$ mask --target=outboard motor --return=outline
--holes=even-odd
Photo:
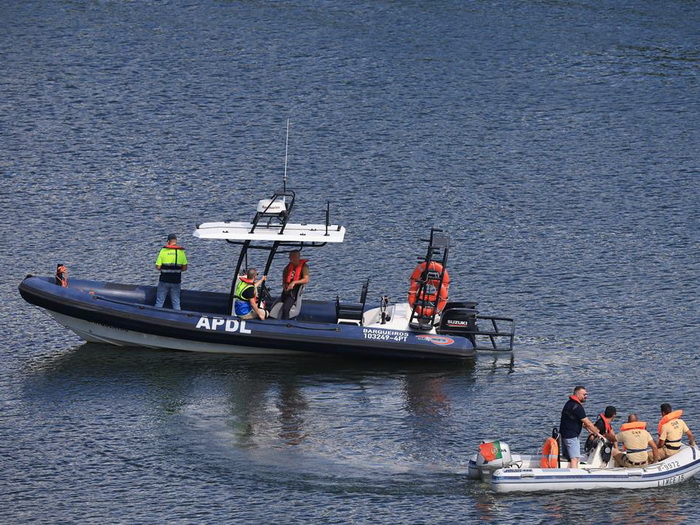
[[[475,338],[474,334],[477,330],[477,310],[475,309],[476,303],[448,303],[442,314],[439,325],[435,332],[441,335],[451,335],[464,337],[470,339],[475,345]]]
[[[477,455],[476,464],[481,480],[486,482],[490,481],[492,475],[495,470],[512,466],[513,462],[509,446],[507,443],[500,441],[495,441],[491,442],[484,442],[480,445],[479,454]]]

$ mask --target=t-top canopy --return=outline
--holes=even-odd
[[[294,243],[340,243],[344,241],[345,228],[338,225],[314,224],[285,224],[259,224],[255,225],[245,222],[212,222],[198,225],[193,234],[196,237],[203,239],[214,239],[232,241],[264,241]]]

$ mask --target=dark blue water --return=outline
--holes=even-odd
[[[386,523],[633,521],[691,523],[700,519],[698,482],[640,493],[498,496],[463,475],[481,439],[499,437],[521,452],[539,449],[575,383],[588,386],[590,415],[613,403],[622,415],[635,411],[655,426],[661,401],[684,409],[690,429],[700,433],[698,366],[700,267],[700,7],[693,1],[536,1],[355,2],[351,1],[0,2],[0,188],[2,357],[0,361],[0,505],[4,522],[245,522]],[[167,232],[179,232],[191,260],[185,287],[226,291],[237,255],[234,248],[188,237],[198,221],[250,218],[256,201],[279,187],[284,169],[285,120],[291,119],[288,182],[299,194],[296,219],[318,222],[330,200],[332,220],[348,227],[347,243],[310,253],[313,276],[308,296],[353,299],[370,276],[370,299],[385,294],[400,302],[431,225],[451,233],[451,296],[478,300],[483,312],[516,317],[518,334],[514,358],[480,356],[472,363],[435,365],[324,359],[266,359],[194,355],[86,344],[22,301],[15,288],[26,273],[48,274],[62,261],[73,277],[153,284],[155,255]]]

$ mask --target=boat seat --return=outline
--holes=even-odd
[[[297,298],[290,310],[289,319],[293,319],[298,316],[301,310],[303,293],[306,285],[302,285],[298,291]],[[281,319],[283,303],[280,297],[273,305],[270,310],[269,318],[274,319]]]
[[[364,311],[364,305],[360,303],[341,303],[338,297],[336,303],[336,308],[338,323],[343,324],[350,324],[361,325]]]
[[[339,296],[336,297],[336,310],[337,322],[340,324],[349,324],[361,326],[362,324],[365,306],[369,283],[367,279],[362,288],[359,303],[345,303],[341,302]]]

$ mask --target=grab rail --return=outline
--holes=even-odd
[[[512,318],[494,316],[476,315],[477,323],[479,320],[490,321],[494,330],[482,330],[477,326],[477,330],[468,332],[474,337],[474,345],[476,350],[489,351],[505,351],[512,352],[514,344],[515,323]],[[510,329],[500,329],[498,325],[498,321],[510,323]],[[482,335],[482,339],[487,337],[490,344],[482,345],[477,337]],[[506,346],[503,347],[498,344],[502,339],[506,339]]]

